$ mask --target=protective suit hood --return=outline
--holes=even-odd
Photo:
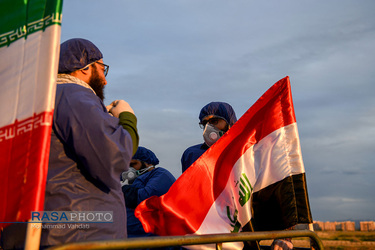
[[[199,119],[201,123],[203,121],[205,117],[212,115],[219,117],[225,120],[231,127],[237,120],[235,112],[230,104],[223,102],[211,102],[202,108],[200,112]]]
[[[88,65],[103,58],[103,56],[101,52],[93,43],[88,40],[83,39],[79,38],[74,38],[64,42],[60,46],[60,54],[58,72],[59,74],[64,73],[68,74],[77,70],[85,68]]]
[[[152,165],[155,166],[160,163],[159,162],[159,161],[155,154],[150,150],[144,147],[139,146],[135,154],[132,159],[139,160]]]

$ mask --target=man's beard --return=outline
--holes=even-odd
[[[104,93],[105,81],[102,79],[100,77],[97,70],[96,66],[94,66],[92,72],[89,82],[90,87],[94,90],[97,96],[103,101],[104,101]]]

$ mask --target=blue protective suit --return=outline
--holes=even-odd
[[[174,176],[167,170],[161,167],[158,167],[137,177],[134,181],[132,185],[128,185],[128,188],[132,188],[133,190],[137,190],[137,192],[133,192],[131,193],[137,196],[136,201],[137,205],[146,199],[152,196],[160,196],[165,194],[176,180]],[[149,236],[153,234],[146,234],[144,230],[140,221],[135,217],[134,213],[134,209],[127,207],[127,223],[128,237],[140,237]],[[125,198],[127,201],[127,193],[129,192],[124,192]]]
[[[44,211],[113,211],[113,223],[90,223],[88,228],[82,230],[72,229],[67,226],[62,229],[56,228],[42,229],[41,246],[55,245],[69,242],[120,239],[126,238],[126,216],[124,198],[119,181],[120,174],[128,168],[132,155],[133,146],[130,134],[119,123],[119,119],[110,115],[101,100],[95,95],[91,89],[75,84],[57,84],[54,118],[52,132]]]
[[[209,147],[204,143],[200,144],[198,144],[190,147],[185,150],[181,158],[182,169],[182,173],[183,172],[195,162]]]

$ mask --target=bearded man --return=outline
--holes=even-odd
[[[51,136],[50,154],[45,199],[45,211],[68,212],[64,214],[69,218],[69,213],[74,213],[82,218],[83,225],[71,224],[65,220],[58,220],[56,224],[46,223],[42,231],[41,246],[44,247],[80,241],[88,241],[122,239],[127,238],[126,225],[126,212],[124,199],[119,178],[122,172],[127,170],[132,157],[137,150],[139,139],[136,126],[137,120],[132,109],[128,103],[123,100],[115,101],[107,107],[103,104],[104,96],[104,87],[107,83],[105,76],[108,72],[109,66],[104,64],[102,52],[90,41],[76,38],[61,43],[54,115]],[[113,219],[105,222],[102,217],[94,217],[104,211]],[[93,219],[101,219],[101,223],[84,223]],[[90,219],[83,216],[91,213]]]

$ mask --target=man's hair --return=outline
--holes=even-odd
[[[86,66],[103,58],[103,56],[101,52],[93,43],[88,40],[79,38],[74,38],[64,42],[60,46],[60,55],[59,62],[58,73],[64,73],[68,74],[77,70],[85,68]]]

